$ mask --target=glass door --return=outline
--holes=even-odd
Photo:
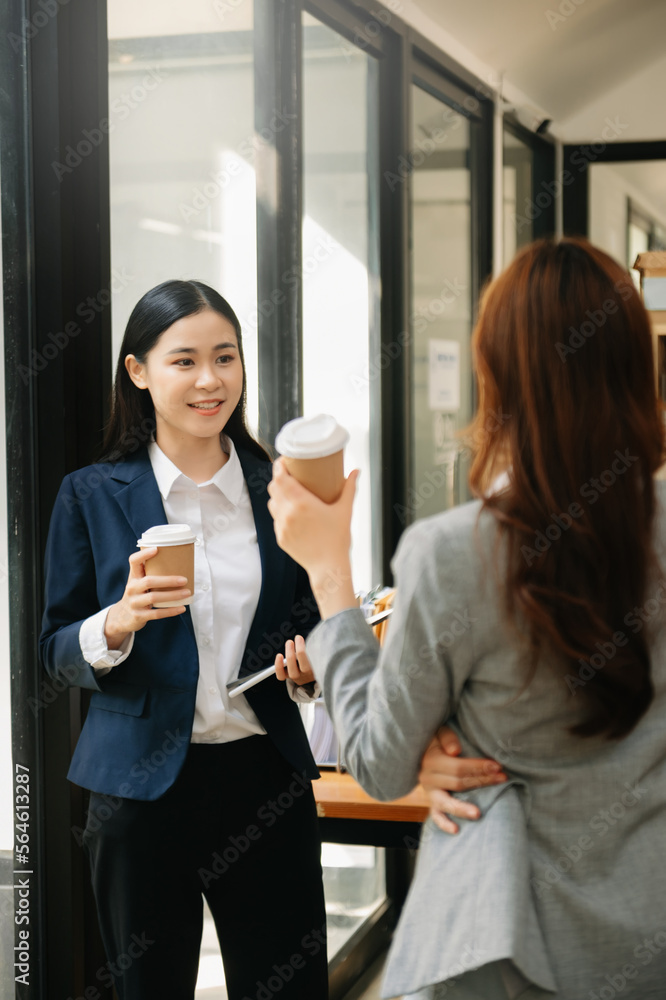
[[[330,412],[350,431],[351,439],[346,452],[346,468],[362,468],[354,510],[352,559],[355,587],[365,591],[383,582],[377,577],[378,555],[372,544],[378,521],[378,498],[372,495],[373,463],[378,462],[378,425],[371,417],[377,404],[379,368],[375,362],[379,335],[377,186],[378,108],[378,59],[351,44],[344,37],[309,14],[303,14],[303,190],[304,196],[302,280],[303,312],[303,398],[305,415]]]
[[[303,349],[303,398],[305,415],[328,411],[351,432],[345,459],[346,470],[356,467],[363,469],[354,506],[352,562],[355,588],[366,591],[382,582],[378,577],[379,546],[372,544],[379,522],[378,501],[372,488],[379,460],[377,406],[379,369],[375,363],[379,333],[377,185],[378,129],[378,60],[308,13],[303,14],[303,216],[302,245]],[[322,855],[328,926],[329,962],[333,962],[386,899],[383,847],[324,843]]]
[[[152,0],[135,6],[123,0],[108,0],[110,147],[110,186],[113,346],[115,359],[131,309],[145,291],[168,278],[199,279],[212,286],[228,300],[240,319],[247,375],[248,422],[256,433],[258,418],[256,206],[255,159],[260,144],[271,140],[254,132],[253,1],[231,4],[195,0],[181,7]],[[196,1000],[226,1000],[225,977],[212,915],[204,904],[204,923]]]
[[[472,418],[473,404],[470,341],[472,322],[472,218],[471,129],[468,117],[415,84],[411,90],[411,126],[412,308],[413,342],[411,381],[412,413],[412,468],[407,510],[403,512],[404,523],[450,508],[468,498],[463,450],[456,433]]]
[[[256,431],[258,407],[257,359],[256,192],[254,162],[259,145],[271,139],[254,133],[253,1],[246,0],[241,4],[216,4],[198,0],[182,7],[152,1],[133,6],[122,0],[108,0],[109,60],[111,250],[113,302],[113,341],[116,354],[132,307],[146,290],[169,278],[199,279],[212,286],[230,302],[241,322],[245,360],[248,374],[248,418]],[[285,127],[277,118],[275,128]]]

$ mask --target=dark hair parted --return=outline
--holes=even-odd
[[[484,293],[473,341],[479,388],[479,410],[470,428],[476,451],[469,478],[473,490],[496,519],[507,542],[506,597],[509,617],[527,631],[534,670],[543,647],[553,650],[564,682],[585,706],[584,716],[570,730],[580,736],[624,737],[646,711],[653,697],[646,628],[624,632],[626,617],[645,601],[647,583],[656,564],[652,535],[655,500],[653,475],[664,459],[664,431],[655,386],[652,340],[648,315],[626,269],[582,238],[537,241],[524,249]],[[579,670],[602,650],[612,653],[585,683],[576,683]],[[487,496],[492,479],[503,469],[510,470],[507,488]],[[621,631],[627,643],[615,641]]]
[[[214,311],[230,323],[235,330],[243,372],[243,386],[240,399],[223,431],[236,445],[246,449],[257,457],[270,461],[268,453],[254,438],[247,427],[246,416],[246,376],[240,323],[234,311],[225,299],[211,287],[201,282],[174,279],[163,282],[146,293],[135,306],[128,321],[120,349],[112,395],[111,417],[105,433],[100,461],[116,461],[136,450],[138,446],[149,442],[155,429],[155,413],[150,393],[135,386],[125,367],[125,357],[132,353],[142,365],[165,330],[179,320],[208,309]]]

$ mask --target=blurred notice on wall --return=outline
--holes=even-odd
[[[460,344],[456,341],[437,339],[429,339],[429,409],[447,412],[457,411],[460,407]]]

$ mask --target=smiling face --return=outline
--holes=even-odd
[[[126,357],[125,364],[131,379],[138,388],[148,390],[154,406],[156,422],[156,439],[160,445],[170,443],[181,446],[190,438],[198,439],[219,437],[240,399],[243,386],[243,369],[235,330],[230,322],[212,310],[207,309],[176,321],[162,333],[142,364],[132,354]]]

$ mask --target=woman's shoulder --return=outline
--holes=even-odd
[[[438,513],[418,520],[407,528],[401,538],[401,545],[403,540],[430,548],[438,543],[457,546],[465,546],[477,529],[483,526],[488,519],[483,513],[481,500],[473,500]]]
[[[474,500],[434,515],[419,520],[407,528],[401,537],[394,559],[396,569],[427,573],[429,565],[442,584],[445,576],[452,583],[475,572],[482,553],[489,551],[490,540],[487,536],[488,530],[494,530],[494,518],[482,510],[481,500]]]

